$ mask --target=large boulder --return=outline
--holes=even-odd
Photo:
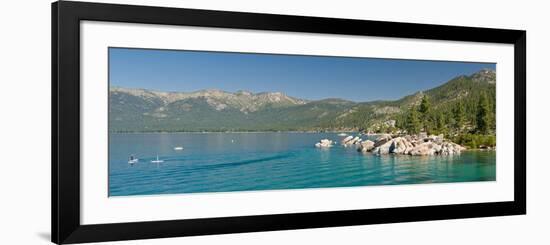
[[[391,140],[392,143],[390,147],[390,153],[401,154],[408,154],[410,150],[414,149],[414,145],[408,140],[404,137],[398,137]]]
[[[357,136],[355,137],[350,136],[348,136],[353,138],[351,139],[350,139],[344,142],[343,144],[345,147],[358,144],[363,140]],[[348,138],[347,136],[346,139]]]
[[[357,150],[360,152],[366,152],[371,151],[374,147],[374,142],[370,140],[366,140],[362,142],[361,142]]]
[[[412,155],[422,156],[433,155],[437,154],[441,149],[441,146],[433,142],[425,142],[416,146],[409,151],[409,154]]]
[[[422,141],[427,142],[434,142],[438,144],[442,144],[444,141],[444,137],[441,133],[440,135],[430,135],[426,137],[423,138]]]
[[[414,145],[404,137],[395,137],[397,138],[389,139],[389,140],[386,138],[379,141],[380,142],[384,141],[386,142],[378,146],[374,145],[374,149],[372,151],[373,153],[380,154],[408,154],[410,150],[414,148]]]
[[[345,137],[345,138],[341,140],[341,144],[344,145],[349,141],[353,139],[355,137],[351,136],[349,136]]]
[[[375,145],[375,148],[373,149],[373,153],[381,155],[386,154],[387,154],[391,153],[393,142],[394,141],[390,139],[383,144],[378,146]]]
[[[327,139],[322,139],[321,141],[315,144],[315,147],[322,148],[326,148],[331,147],[333,146],[333,142],[331,140]]]
[[[466,149],[466,148],[460,145],[456,144],[452,142],[445,142],[441,144],[441,148],[438,154],[445,155],[457,155],[461,153],[461,151]]]
[[[385,144],[392,139],[391,135],[387,134],[383,135],[379,137],[375,140],[375,145],[373,146],[378,147]]]

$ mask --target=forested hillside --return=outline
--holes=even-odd
[[[437,87],[424,91],[419,91],[395,101],[352,102],[340,99],[329,99],[314,101],[291,97],[279,92],[253,93],[246,91],[240,91],[233,93],[217,90],[204,90],[190,93],[149,91],[143,89],[111,88],[109,99],[109,130],[116,132],[153,132],[157,131],[170,132],[176,131],[187,132],[214,131],[359,131],[375,133],[385,132],[392,133],[409,133],[426,132],[432,134],[443,134],[453,137],[475,137],[475,135],[494,135],[495,127],[496,75],[494,70],[482,70],[473,74],[459,76]]]

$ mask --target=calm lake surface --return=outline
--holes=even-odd
[[[331,148],[325,149],[314,148],[314,144],[324,137],[339,142],[341,137],[334,133],[155,133],[129,134],[111,133],[109,141],[109,196],[157,194],[238,191],[307,188],[345,187],[373,185],[383,185],[483,181],[494,181],[496,177],[496,155],[494,151],[467,151],[458,156],[431,156],[427,157],[395,155],[386,155],[380,156],[358,153],[355,147],[344,148],[338,144]],[[134,155],[140,161],[133,165],[128,164],[129,155]],[[150,161],[156,159],[157,155],[165,162],[157,164]],[[179,151],[173,150],[177,146],[183,146],[185,150]]]

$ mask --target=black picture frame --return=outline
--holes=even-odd
[[[60,244],[202,235],[342,226],[449,219],[526,214],[526,31],[422,24],[295,16],[156,7],[62,1],[52,4],[52,146],[51,173],[52,177],[51,222],[52,242]],[[209,27],[278,31],[423,39],[514,44],[514,93],[515,105],[514,123],[514,201],[374,209],[302,213],[195,219],[85,225],[80,224],[80,32],[80,24],[82,20]]]

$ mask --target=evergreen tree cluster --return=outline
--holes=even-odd
[[[476,103],[467,102],[460,100],[437,107],[431,105],[429,96],[424,95],[418,106],[413,105],[407,112],[399,126],[407,131],[407,133],[414,134],[421,132],[425,132],[429,134],[443,134],[449,136],[455,136],[459,134],[468,134],[491,135],[495,135],[495,109],[494,105],[485,93],[481,93],[477,99]],[[468,115],[468,112],[475,112]]]

